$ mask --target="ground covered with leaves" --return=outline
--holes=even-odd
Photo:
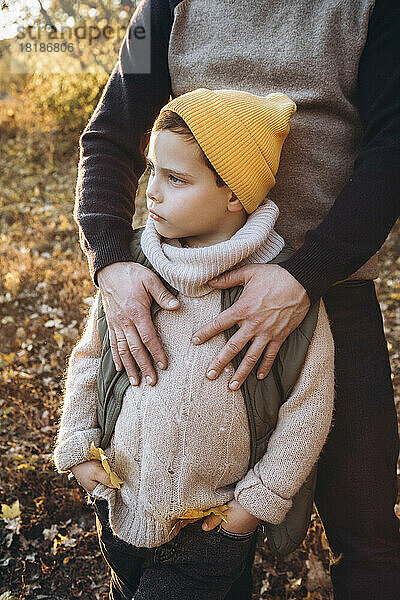
[[[93,512],[86,500],[86,495],[76,482],[56,473],[51,456],[60,413],[63,383],[68,357],[83,328],[95,289],[89,277],[86,260],[79,247],[77,231],[72,215],[78,155],[77,138],[69,139],[56,130],[40,131],[30,126],[32,119],[23,120],[20,106],[9,102],[0,105],[1,176],[0,209],[0,333],[2,342],[0,350],[0,500],[3,505],[0,520],[0,600],[70,600],[74,598],[103,600],[107,598],[107,569],[99,550]],[[330,552],[318,515],[314,515],[307,538],[298,550],[284,560],[273,560],[266,546],[259,545],[254,566],[255,599],[307,599],[324,600],[332,598],[329,571]],[[395,342],[399,334],[400,265],[398,225],[387,240],[381,253],[381,277],[376,283],[383,313],[395,384],[397,408],[400,414],[399,397],[400,358]],[[143,202],[139,202],[134,224],[141,224],[145,215]]]

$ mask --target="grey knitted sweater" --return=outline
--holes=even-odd
[[[204,509],[223,504],[234,498],[249,512],[261,519],[273,523],[281,522],[292,505],[292,498],[304,482],[323,447],[331,425],[334,395],[334,345],[325,308],[321,300],[318,320],[302,371],[290,397],[280,409],[277,425],[264,456],[248,471],[250,440],[246,408],[241,391],[230,390],[228,384],[234,370],[231,362],[216,380],[210,381],[204,376],[210,361],[226,343],[223,333],[196,347],[190,342],[193,332],[220,313],[220,291],[207,286],[207,281],[221,272],[248,262],[264,263],[277,256],[285,242],[273,229],[279,210],[273,202],[267,199],[229,240],[203,248],[183,248],[177,240],[163,241],[156,231],[152,220],[148,219],[142,238],[142,249],[153,265],[179,292],[181,307],[175,311],[158,311],[153,322],[168,357],[168,370],[160,372],[156,386],[149,386],[142,380],[139,386],[128,388],[109,446],[105,451],[111,467],[124,481],[119,491],[99,483],[92,493],[94,497],[106,499],[109,505],[111,527],[116,535],[135,546],[154,547],[167,541],[172,523],[190,508]],[[88,459],[91,441],[99,447],[100,433],[97,422],[97,388],[96,375],[101,353],[101,345],[96,326],[95,301],[83,335],[70,356],[66,381],[64,403],[54,454],[57,471],[63,472]]]

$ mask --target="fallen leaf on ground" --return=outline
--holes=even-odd
[[[21,513],[20,510],[19,500],[18,499],[10,506],[5,504],[1,504],[2,509],[2,513],[0,515],[2,518],[9,519],[14,519],[17,517],[19,517]]]

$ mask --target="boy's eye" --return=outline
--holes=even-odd
[[[171,182],[176,183],[185,183],[185,182],[172,174],[168,174],[168,177]],[[155,172],[154,171],[154,167],[152,163],[151,163],[149,159],[146,159],[146,169],[151,173]]]
[[[177,182],[180,183],[184,183],[183,181],[171,174],[169,176],[171,180],[175,183]]]

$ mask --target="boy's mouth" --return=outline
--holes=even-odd
[[[164,218],[160,216],[156,213],[153,211],[149,209],[149,211],[148,211],[151,217],[156,220],[165,220]]]

